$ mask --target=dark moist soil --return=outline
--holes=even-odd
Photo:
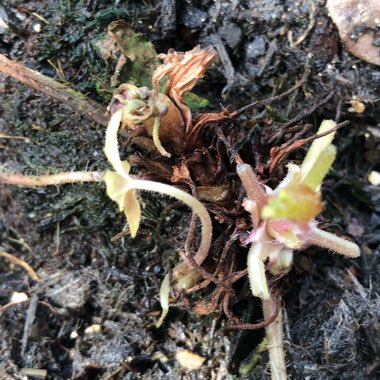
[[[351,123],[335,137],[339,155],[324,185],[325,210],[320,220],[322,227],[355,240],[360,245],[362,256],[353,261],[314,247],[297,254],[294,267],[282,284],[287,293],[284,299],[286,350],[289,376],[293,379],[380,379],[380,190],[366,180],[369,173],[380,168],[380,110],[378,100],[380,92],[380,69],[360,60],[345,51],[321,1],[316,1],[316,25],[301,45],[291,48],[287,35],[292,30],[295,41],[308,26],[312,1],[207,1],[119,1],[113,6],[104,1],[3,1],[0,6],[0,18],[9,23],[11,31],[0,30],[0,52],[46,75],[68,83],[106,107],[110,99],[110,81],[116,61],[101,59],[95,47],[95,41],[104,36],[110,22],[122,19],[152,42],[159,53],[169,49],[188,50],[199,44],[214,45],[220,57],[194,91],[210,101],[208,111],[219,111],[223,107],[234,110],[254,101],[284,92],[296,83],[310,65],[311,73],[305,84],[294,93],[268,107],[264,117],[259,117],[264,108],[254,109],[242,116],[238,123],[251,130],[247,143],[254,155],[266,157],[270,147],[279,146],[293,137],[293,133],[284,133],[280,126],[312,123],[313,127],[306,135],[313,133],[322,119],[338,117]],[[46,369],[48,379],[265,379],[270,378],[265,351],[250,368],[245,364],[263,338],[263,330],[249,332],[223,331],[227,319],[220,313],[202,317],[190,311],[192,303],[199,295],[171,308],[168,318],[160,330],[153,327],[160,312],[158,293],[163,276],[178,262],[177,252],[184,245],[191,216],[187,209],[164,197],[144,195],[144,219],[138,235],[133,241],[128,235],[115,242],[110,240],[124,228],[125,220],[105,193],[103,184],[75,184],[31,189],[0,185],[0,249],[23,259],[38,272],[42,280],[34,283],[21,268],[0,257],[0,305],[7,305],[13,292],[26,292],[29,301],[0,309],[0,379],[24,379],[24,368]],[[0,133],[26,137],[30,140],[0,138],[1,169],[26,174],[40,174],[79,170],[103,170],[108,167],[103,154],[104,128],[76,113],[69,108],[0,73]],[[183,347],[207,359],[199,371],[188,373],[179,366],[174,354]],[[248,297],[235,308],[245,322],[255,322],[261,319],[260,303]],[[353,95],[361,98],[366,107],[363,113],[348,112]],[[264,128],[273,128],[271,141],[260,141]],[[272,184],[283,177],[283,164],[272,175]],[[84,331],[97,323],[103,327],[100,333],[89,334]],[[288,156],[288,160],[302,159],[305,147]],[[246,376],[238,373],[242,367],[248,370]]]

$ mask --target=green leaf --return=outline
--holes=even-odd
[[[187,92],[183,94],[183,99],[188,107],[192,110],[193,110],[206,107],[209,103],[210,102],[206,99],[199,96],[194,93],[190,92]]]
[[[139,86],[147,86],[151,85],[151,77],[154,70],[158,64],[157,54],[153,45],[151,42],[145,40],[145,36],[139,33],[136,33],[124,20],[119,20],[110,24],[108,30],[110,34],[114,37],[118,46],[124,55],[129,61],[128,74],[128,78],[124,78],[125,81],[130,81]]]
[[[278,192],[273,197],[263,209],[262,212],[262,217],[265,219],[270,219],[274,220],[279,219],[283,219],[300,224],[306,224],[321,212],[322,208],[321,196],[319,192],[315,192],[308,186],[295,180],[293,180],[285,187]]]
[[[305,176],[303,180],[303,183],[311,188],[311,189],[316,190],[318,189],[326,175],[330,169],[335,159],[336,155],[336,148],[334,145],[330,145],[324,149],[321,153],[318,159],[310,170]]]

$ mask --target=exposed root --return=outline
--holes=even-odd
[[[34,281],[39,281],[40,279],[39,275],[38,275],[30,265],[23,260],[11,254],[4,251],[0,250],[0,256],[5,258],[12,262],[12,263],[22,267]]]

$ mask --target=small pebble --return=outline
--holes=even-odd
[[[40,33],[42,29],[42,25],[39,23],[35,23],[33,26],[33,31],[37,33]]]
[[[380,185],[380,173],[376,171],[371,171],[371,172],[368,177],[368,181],[373,185],[376,186]]]
[[[93,324],[84,330],[84,333],[89,335],[91,334],[95,334],[101,332],[102,326],[99,324]]]
[[[181,350],[178,350],[176,354],[176,358],[180,365],[185,369],[189,371],[194,371],[199,370],[204,362],[205,362],[206,358],[205,358],[185,349]]]
[[[29,298],[27,294],[25,293],[14,292],[11,297],[10,302],[13,302],[18,303],[26,301]]]

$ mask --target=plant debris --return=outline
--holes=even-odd
[[[254,365],[246,366],[250,378],[268,378],[268,356],[261,329],[276,329],[282,317],[285,329],[287,371],[292,378],[335,379],[349,372],[359,380],[378,376],[379,369],[376,295],[379,291],[379,229],[378,188],[367,181],[368,173],[377,172],[378,74],[375,67],[346,53],[327,14],[327,8],[314,1],[261,2],[253,7],[251,3],[199,2],[179,4],[172,1],[109,5],[102,1],[61,3],[28,1],[21,6],[10,0],[0,7],[0,15],[6,24],[0,44],[0,53],[50,78],[57,77],[100,107],[106,125],[110,116],[116,121],[112,158],[117,153],[124,166],[115,168],[123,183],[118,204],[125,203],[126,186],[133,184],[140,211],[139,230],[133,241],[127,232],[136,233],[107,197],[102,181],[110,166],[103,157],[104,129],[91,121],[91,116],[79,108],[73,113],[65,105],[22,85],[0,73],[0,156],[2,161],[0,195],[0,248],[29,264],[41,279],[36,282],[12,264],[0,267],[1,341],[0,376],[22,378],[24,369],[49,379],[118,379],[129,377],[158,379],[194,376],[175,359],[180,349],[206,360],[194,370],[198,378],[240,378],[238,371],[254,351]],[[246,195],[235,166],[249,164],[260,182],[257,189],[276,189],[286,176],[288,163],[299,166],[316,136],[315,132],[323,119],[336,120],[338,132],[335,139],[337,158],[323,185],[324,213],[318,217],[318,229],[340,236],[350,236],[360,243],[362,258],[355,260],[324,254],[315,246],[294,255],[292,268],[285,261],[277,274],[266,274],[273,304],[262,310],[259,299],[252,297],[246,268],[249,249],[245,242],[259,223],[254,207],[243,201]],[[196,253],[201,245],[202,224],[180,202],[141,191],[144,182],[153,181],[149,190],[156,191],[158,183],[198,201],[211,217],[213,234],[211,247],[201,261]],[[159,287],[171,267],[171,297],[165,285],[161,301],[164,313],[169,299],[170,308],[160,328],[154,327],[160,315]],[[152,86],[152,73],[159,69],[160,56],[170,70]],[[283,211],[288,217],[296,204],[284,211],[273,195],[269,219]],[[210,51],[210,60],[187,66],[197,51]],[[10,302],[15,291],[28,295],[27,300],[17,303]],[[286,199],[299,190],[295,186],[280,194]],[[33,188],[10,186],[15,181]],[[318,180],[308,178],[307,182],[314,188]],[[184,71],[171,82],[180,66]],[[84,179],[94,183],[70,184]],[[280,330],[268,336],[283,337]],[[312,215],[320,209],[320,198]],[[171,91],[183,79],[183,86]],[[95,333],[85,333],[94,325]],[[269,269],[270,261],[261,263]],[[239,330],[245,327],[259,330]]]

